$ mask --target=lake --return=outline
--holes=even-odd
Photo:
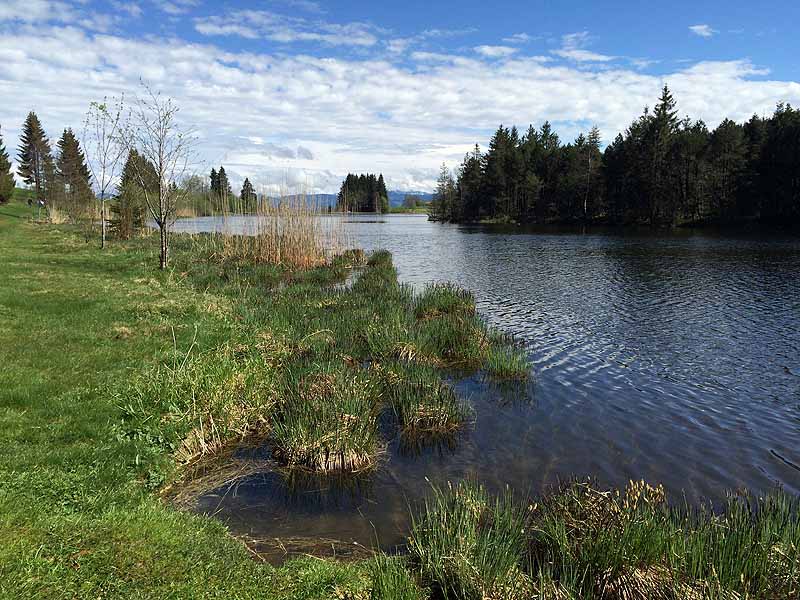
[[[453,443],[443,447],[409,449],[392,442],[378,471],[358,481],[320,480],[288,483],[275,473],[260,473],[202,496],[197,509],[223,519],[234,532],[263,542],[265,549],[277,538],[297,539],[296,549],[312,548],[314,538],[344,553],[348,544],[392,546],[402,541],[409,507],[430,491],[430,484],[474,478],[497,490],[508,484],[520,492],[536,494],[568,478],[593,476],[603,485],[624,486],[630,478],[664,484],[673,497],[719,501],[726,491],[743,487],[760,493],[780,484],[793,493],[800,492],[800,238],[779,234],[723,234],[710,232],[598,231],[583,232],[434,224],[422,216],[348,216],[346,226],[351,243],[369,250],[385,247],[392,252],[401,280],[419,287],[430,281],[452,281],[472,291],[484,318],[516,336],[526,345],[532,365],[533,380],[524,386],[496,386],[477,376],[454,383],[475,407],[475,423]],[[176,230],[211,231],[220,225],[212,218],[179,221]]]

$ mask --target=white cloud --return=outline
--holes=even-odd
[[[614,60],[616,57],[597,53],[584,49],[590,43],[590,36],[588,31],[582,31],[562,36],[562,47],[557,50],[553,50],[552,53],[558,56],[577,62],[608,62]]]
[[[503,58],[508,57],[518,52],[517,48],[506,46],[502,46],[482,45],[474,48],[475,52],[487,58]]]
[[[524,44],[528,43],[534,39],[533,37],[526,33],[516,33],[501,40],[506,43],[513,44]]]
[[[713,29],[707,24],[699,24],[697,25],[693,25],[688,28],[694,34],[701,37],[708,38],[712,37],[719,32]]]
[[[188,13],[194,8],[200,4],[199,0],[152,0],[153,4],[159,9],[164,12],[171,15],[176,16]]]
[[[269,11],[253,10],[238,10],[227,14],[200,18],[195,19],[195,29],[201,34],[211,36],[228,36],[233,35],[251,39],[263,38],[282,43],[307,42],[318,42],[333,46],[360,46],[367,47],[375,45],[378,41],[374,32],[375,28],[367,24],[356,22],[342,24],[319,21],[311,21],[298,17],[289,17]]]
[[[140,77],[175,100],[181,108],[180,118],[202,135],[200,173],[223,163],[237,187],[245,175],[258,187],[300,182],[314,192],[334,192],[343,174],[362,171],[383,172],[391,188],[431,190],[442,161],[455,166],[476,141],[483,145],[499,123],[525,125],[550,120],[563,140],[574,138],[588,121],[599,125],[605,140],[610,140],[655,100],[665,80],[679,102],[680,111],[714,126],[727,116],[742,121],[754,113],[770,113],[779,100],[800,104],[800,83],[766,79],[767,73],[746,61],[704,62],[657,75],[640,72],[623,64],[576,65],[517,54],[498,61],[473,52],[469,57],[430,53],[411,53],[408,64],[375,58],[347,59],[339,57],[289,56],[227,51],[212,44],[197,44],[174,39],[136,38],[90,33],[74,28],[11,23],[0,28],[0,118],[7,147],[14,147],[27,111],[35,109],[53,138],[69,125],[79,130],[88,102],[124,93],[129,98],[138,91]]]

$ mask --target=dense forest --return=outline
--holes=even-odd
[[[382,173],[377,177],[373,174],[364,174],[358,175],[348,174],[344,181],[338,194],[336,207],[338,211],[347,212],[364,212],[385,213],[389,211],[389,198]]]
[[[648,109],[602,151],[598,128],[564,145],[547,122],[538,130],[531,126],[522,136],[516,128],[500,127],[491,139],[487,153],[482,153],[478,146],[466,156],[455,175],[443,166],[431,212],[431,219],[455,222],[490,220],[529,223],[575,222],[605,222],[615,224],[680,225],[748,220],[781,223],[800,223],[800,110],[780,103],[771,118],[755,116],[742,125],[727,119],[711,132],[703,122],[680,117],[674,99],[666,85],[653,111]]]

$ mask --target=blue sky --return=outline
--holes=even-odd
[[[290,0],[207,2],[199,0],[1,0],[0,11],[0,123],[7,147],[16,147],[19,126],[28,110],[35,109],[53,138],[67,125],[78,129],[89,102],[111,96],[135,97],[142,79],[179,102],[185,123],[196,129],[199,138],[196,170],[202,172],[223,163],[236,184],[246,175],[265,191],[304,188],[310,191],[334,191],[347,171],[383,171],[391,188],[429,190],[443,161],[454,168],[473,143],[485,144],[497,124],[538,125],[550,119],[565,142],[596,123],[607,141],[654,101],[663,82],[672,86],[682,112],[714,126],[723,118],[745,119],[755,112],[765,115],[781,100],[800,104],[800,38],[793,29],[800,20],[800,3],[676,2],[647,5],[629,2],[419,1],[385,2]]]

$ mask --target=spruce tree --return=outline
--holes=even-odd
[[[18,161],[19,165],[18,172],[26,184],[33,187],[37,200],[48,200],[48,187],[53,188],[55,183],[52,178],[55,173],[50,145],[38,118],[34,112],[30,112],[25,120],[18,150]]]
[[[257,195],[254,188],[248,178],[245,178],[244,183],[242,187],[240,196],[244,210],[251,211],[255,209]]]
[[[152,165],[146,162],[134,148],[129,153],[123,169],[115,200],[111,205],[110,229],[119,239],[129,239],[135,235],[144,228],[146,215],[146,205],[141,183],[142,178],[150,183],[149,188],[154,194],[158,186],[158,177]],[[144,177],[139,177],[140,172]]]
[[[68,128],[63,133],[57,145],[59,152],[56,165],[59,188],[65,198],[67,208],[73,217],[85,214],[90,208],[92,193],[90,181],[90,172],[83,152],[77,139],[72,130]]]
[[[11,170],[11,165],[9,157],[3,143],[1,130],[0,133],[0,204],[7,203],[12,197],[15,187],[15,179]]]

